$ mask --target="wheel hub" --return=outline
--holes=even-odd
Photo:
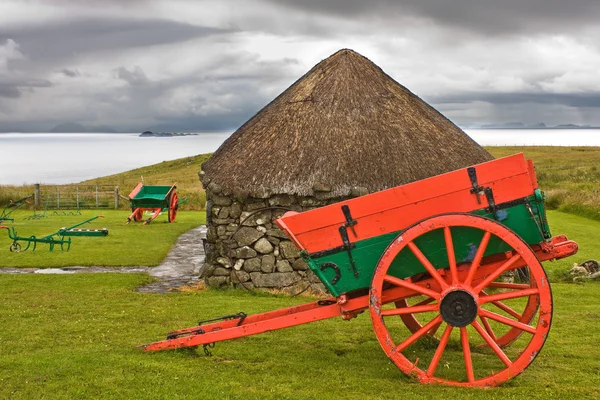
[[[440,313],[444,321],[450,325],[456,327],[463,327],[468,325],[476,319],[478,311],[478,306],[476,300],[469,292],[462,290],[455,290],[446,294],[442,299],[440,303]]]

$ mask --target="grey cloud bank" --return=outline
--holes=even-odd
[[[158,130],[234,130],[323,58],[342,48],[353,48],[379,65],[388,74],[459,124],[496,123],[512,121],[600,125],[600,80],[598,76],[600,27],[596,22],[600,16],[600,2],[587,0],[561,1],[430,1],[287,0],[213,1],[112,1],[56,2],[4,0],[0,5],[0,131],[45,131],[60,123],[73,122],[89,125],[109,125],[123,131]]]

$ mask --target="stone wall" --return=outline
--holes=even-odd
[[[205,244],[206,262],[202,276],[208,285],[214,287],[232,286],[249,289],[279,289],[292,293],[296,293],[310,286],[309,290],[319,293],[326,292],[325,287],[299,256],[297,248],[277,226],[274,221],[289,210],[303,211],[340,201],[345,199],[320,199],[316,197],[301,197],[286,195],[263,196],[265,198],[225,196],[215,192],[207,188],[207,235]]]

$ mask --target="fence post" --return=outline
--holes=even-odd
[[[60,190],[59,186],[56,187],[57,191],[57,209],[61,208],[60,207]]]
[[[37,208],[35,209],[40,208],[41,204],[40,185],[41,184],[37,183],[35,184],[34,185],[34,207]]]
[[[118,210],[119,208],[119,187],[117,186],[115,186],[114,195],[115,209]]]
[[[76,189],[76,203],[78,211],[80,209],[79,200],[79,187],[77,184]]]
[[[98,185],[96,185],[96,208],[99,208],[98,190]]]

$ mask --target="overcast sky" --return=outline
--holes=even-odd
[[[60,123],[75,122],[87,125],[109,125],[121,130],[137,131],[147,129],[215,131],[235,129],[312,67],[341,48],[351,48],[372,60],[392,77],[460,125],[518,121],[549,124],[570,123],[600,125],[600,0],[368,0],[204,0],[121,0],[0,0],[0,131],[23,130],[45,131]]]

